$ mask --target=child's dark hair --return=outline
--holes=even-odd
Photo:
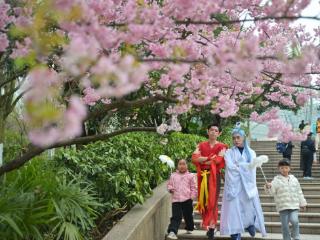
[[[176,160],[177,164],[181,161],[183,160],[184,161],[187,163],[187,159],[185,158],[180,158]]]
[[[286,158],[284,158],[278,162],[278,167],[283,166],[290,166],[290,160]]]
[[[215,123],[211,123],[211,124],[207,126],[207,130],[208,130],[212,127],[217,127],[219,130],[220,133],[222,130],[221,126],[219,125],[221,124]]]

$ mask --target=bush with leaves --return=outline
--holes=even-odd
[[[114,216],[109,212],[120,212],[119,209],[128,209],[137,203],[143,203],[146,197],[151,194],[152,189],[168,178],[171,170],[159,160],[159,156],[163,154],[169,156],[174,160],[182,158],[189,158],[199,142],[206,139],[196,135],[177,133],[173,133],[162,137],[154,133],[130,133],[115,137],[107,141],[98,142],[85,146],[79,150],[72,148],[62,150],[57,156],[56,160],[63,166],[68,168],[73,174],[80,174],[84,177],[86,181],[91,181],[95,186],[99,195],[103,200],[105,216],[109,215]],[[104,227],[97,231],[101,232],[105,230],[106,226],[100,221],[112,221],[107,217],[101,216],[102,220],[97,222]]]
[[[8,129],[7,128],[4,138],[4,145],[3,154],[4,162],[8,162],[9,160],[13,159],[18,155],[22,153],[24,149],[27,145],[27,140],[25,136],[26,135],[20,134],[16,131],[15,131]]]
[[[94,182],[100,196],[105,202],[106,211],[126,205],[129,207],[137,203],[142,203],[147,195],[151,194],[151,190],[164,180],[168,178],[170,172],[167,166],[166,166],[159,161],[159,155],[168,155],[176,162],[178,159],[185,158],[190,160],[191,155],[198,143],[207,139],[197,135],[178,133],[172,133],[167,136],[161,137],[153,133],[131,133],[115,137],[107,141],[101,141],[85,146],[79,150],[73,148],[65,149],[59,153],[56,159],[59,163],[68,168],[75,174],[80,174],[84,176],[86,180]],[[225,140],[231,137],[225,134]]]
[[[117,214],[122,214],[136,203],[141,203],[151,194],[152,189],[168,178],[171,170],[159,160],[159,155],[164,154],[169,156],[175,161],[181,158],[189,159],[197,144],[206,138],[195,135],[176,133],[172,133],[166,136],[160,136],[154,133],[131,133],[112,138],[108,141],[91,144],[77,150],[75,148],[61,149],[55,160],[35,159],[29,164],[18,170],[5,175],[1,180],[0,199],[0,239],[17,240],[21,239],[58,240],[63,239],[67,240],[98,239],[104,235],[110,224],[105,224]]]
[[[69,173],[67,182],[66,173],[62,170],[55,170],[53,165],[48,160],[40,159],[34,159],[32,163],[24,167],[19,170],[8,174],[2,179],[0,193],[0,239],[14,240],[19,239],[31,239],[47,240],[52,239],[77,240],[88,239],[85,235],[95,226],[94,221],[98,215],[98,208],[101,206],[96,195],[92,185],[75,175],[71,178]]]

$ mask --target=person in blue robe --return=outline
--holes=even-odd
[[[248,145],[244,131],[238,125],[232,132],[233,144],[235,145],[225,153],[225,181],[224,188],[221,211],[220,230],[221,235],[230,235],[232,240],[241,240],[241,233],[248,231],[251,236],[254,237],[257,230],[261,232],[262,236],[266,236],[263,212],[261,206],[258,191],[256,184],[256,168],[250,168],[250,164],[256,156],[256,154]]]

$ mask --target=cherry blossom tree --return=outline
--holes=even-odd
[[[250,118],[256,121],[270,122],[270,129],[284,139],[295,139],[303,137],[292,132],[292,128],[283,126],[272,106],[278,105],[294,108],[305,105],[311,95],[317,96],[315,91],[319,90],[320,55],[319,50],[320,26],[311,35],[305,31],[303,26],[294,27],[291,23],[300,18],[320,21],[319,16],[301,16],[301,11],[309,4],[309,0],[270,0],[266,1],[252,0],[217,0],[213,1],[169,0],[158,1],[136,0],[22,0],[15,4],[1,0],[0,5],[0,53],[9,55],[19,69],[25,70],[27,74],[22,90],[24,94],[25,116],[30,129],[29,136],[32,143],[25,154],[0,167],[0,174],[13,170],[47,149],[100,140],[129,131],[155,131],[155,127],[130,127],[113,132],[90,136],[81,136],[83,129],[83,122],[110,114],[124,108],[134,108],[158,102],[166,102],[168,106],[166,113],[172,116],[170,121],[157,127],[159,132],[164,133],[169,130],[180,130],[178,116],[197,106],[210,106],[212,113],[224,118],[236,116],[247,113],[243,118]],[[146,92],[145,96],[132,100],[127,100],[126,96],[142,89]],[[262,111],[255,112],[256,107],[262,107]]]

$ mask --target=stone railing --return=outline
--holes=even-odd
[[[167,191],[166,186],[166,182],[154,189],[153,194],[143,205],[137,205],[130,210],[111,230],[102,240],[164,240],[166,231],[169,221],[171,214],[171,204],[170,195]]]

